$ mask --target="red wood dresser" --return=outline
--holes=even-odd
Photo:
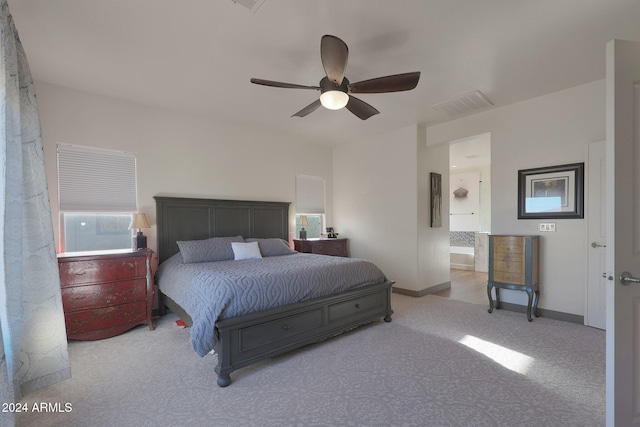
[[[150,331],[154,329],[151,316],[154,294],[150,263],[153,250],[123,250],[111,251],[58,254],[58,261],[67,335],[68,339],[89,340],[108,338],[122,333],[140,324],[148,324]]]

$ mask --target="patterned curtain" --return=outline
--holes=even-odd
[[[33,82],[25,54],[8,7],[7,0],[0,0],[1,13],[0,30],[0,217],[0,248],[0,403],[16,402],[27,393],[70,377],[66,336],[48,190],[47,186],[40,127]],[[13,414],[0,411],[0,425],[14,425]]]

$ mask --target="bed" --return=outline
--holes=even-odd
[[[371,283],[363,282],[346,291],[338,276],[327,281],[336,281],[338,291],[314,297],[313,292],[304,295],[294,302],[243,314],[224,307],[221,313],[215,312],[210,332],[214,337],[213,348],[219,359],[214,371],[218,374],[217,385],[225,387],[231,383],[230,375],[233,371],[252,364],[331,337],[382,318],[389,323],[393,313],[390,302],[392,282],[382,275]],[[183,256],[180,252],[179,244],[240,236],[245,241],[270,241],[276,239],[288,241],[289,203],[167,197],[158,197],[156,199],[156,212],[159,271]],[[305,265],[326,262],[339,264],[335,269],[363,268],[356,260],[308,254],[295,254],[270,258],[269,262],[290,263],[273,267],[279,271],[297,271],[303,256]],[[195,309],[182,299],[184,307],[162,291],[173,292],[167,284],[167,277],[177,281],[178,277],[162,273],[164,284],[159,283],[160,289],[159,299],[161,315],[168,308],[192,327],[192,334],[207,328],[200,324],[203,315],[197,314],[197,326],[188,311]],[[256,271],[259,260],[236,261],[236,265],[252,266]],[[233,261],[215,262],[216,268],[227,268]],[[294,273],[292,281],[306,283],[307,279]],[[208,347],[198,347],[194,344],[194,348],[201,356]],[[270,294],[264,298],[270,300],[274,294]],[[233,278],[233,273],[223,273]]]

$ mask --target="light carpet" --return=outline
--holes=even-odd
[[[21,401],[29,407],[46,403],[53,411],[56,405],[64,410],[53,412],[28,412],[17,415],[18,426],[421,426],[605,426],[605,331],[540,317],[529,323],[524,314],[500,310],[487,314],[487,307],[434,296],[418,298],[392,294],[393,322],[377,322],[302,349],[233,372],[231,386],[222,389],[216,385],[215,356],[198,357],[191,347],[188,330],[177,327],[173,313],[157,320],[155,332],[141,326],[114,338],[96,341],[73,341],[69,344],[72,378],[28,395]]]

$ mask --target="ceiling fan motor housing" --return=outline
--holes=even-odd
[[[343,79],[342,84],[338,86],[332,82],[326,77],[321,79],[319,84],[321,92],[322,93],[335,90],[343,92],[348,94],[348,89],[349,81],[345,76]]]

